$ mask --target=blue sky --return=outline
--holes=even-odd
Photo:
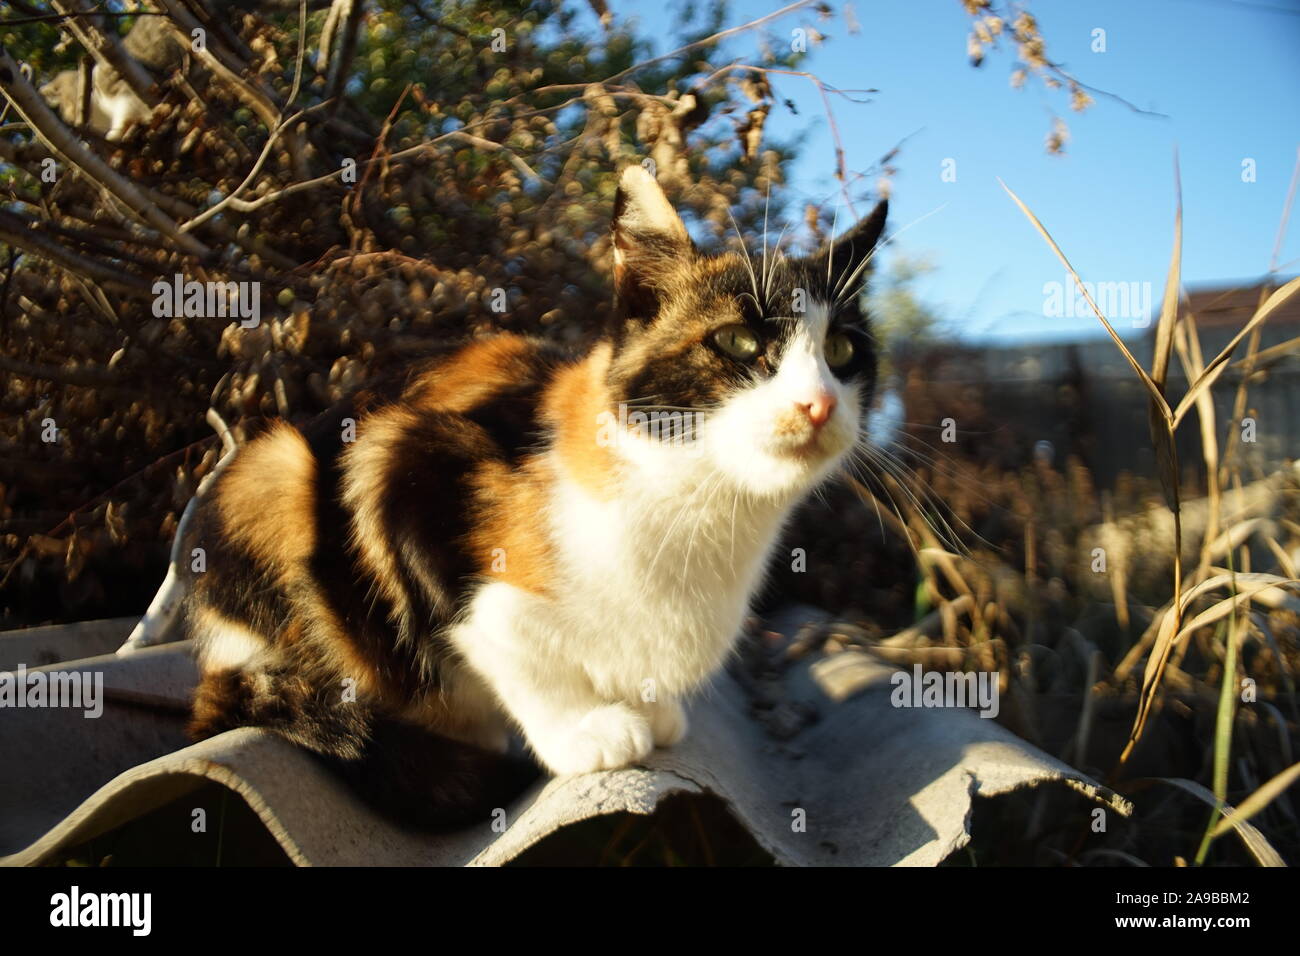
[[[819,26],[831,39],[815,50],[806,67],[835,88],[878,88],[868,105],[832,100],[850,168],[864,171],[902,140],[891,200],[891,231],[907,227],[893,247],[904,255],[926,257],[937,268],[917,283],[917,292],[963,337],[1031,342],[1101,334],[1095,319],[1046,316],[1044,284],[1065,281],[1064,269],[996,181],[999,176],[1036,212],[1086,281],[1150,283],[1157,306],[1169,263],[1175,202],[1172,155],[1179,150],[1184,204],[1184,286],[1257,278],[1267,272],[1300,141],[1300,0],[1029,0],[1051,56],[1080,80],[1168,118],[1145,116],[1100,95],[1084,114],[1072,113],[1064,91],[1048,91],[1032,79],[1020,90],[1011,89],[1012,48],[992,53],[978,70],[965,56],[969,21],[958,0],[857,0],[854,6],[862,31],[851,36],[840,17]],[[835,201],[832,141],[819,93],[806,79],[773,77],[778,97],[794,100],[800,115],[778,108],[768,124],[773,135],[802,139],[802,156],[792,171],[791,186],[811,199]],[[608,0],[616,16],[638,19],[661,53],[670,49],[683,4],[648,0]],[[1050,156],[1044,148],[1053,110],[1067,121],[1071,133],[1064,156]],[[728,27],[777,10],[782,3],[732,0]],[[1300,224],[1293,224],[1278,260],[1285,275],[1300,272]],[[731,41],[730,55],[743,58],[756,54],[758,38],[745,34]],[[782,35],[814,16],[795,14],[770,26]],[[1092,52],[1093,29],[1105,29],[1106,52]],[[1242,182],[1242,162],[1254,159],[1256,182]],[[941,173],[946,159],[955,160],[956,182],[944,182]]]

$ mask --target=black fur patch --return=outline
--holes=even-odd
[[[206,675],[196,692],[195,717],[188,730],[198,740],[241,726],[262,726],[318,757],[374,808],[399,824],[429,829],[457,827],[490,817],[494,809],[507,806],[540,774],[537,766],[523,758],[493,753],[437,735],[405,722],[388,718],[362,703],[345,701],[340,694],[325,694],[293,670],[275,670],[254,674],[231,670]]]

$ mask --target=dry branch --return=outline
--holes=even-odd
[[[172,240],[186,253],[205,257],[209,251],[206,246],[191,236],[181,233],[176,223],[150,202],[134,184],[111,168],[106,162],[84,145],[52,110],[24,75],[7,50],[0,46],[0,87],[18,112],[44,143],[68,165],[76,168],[90,180],[118,200],[136,217]]]
[[[52,262],[67,271],[104,286],[138,294],[148,294],[150,283],[146,280],[124,272],[120,268],[103,263],[76,252],[49,235],[34,221],[5,210],[0,210],[0,241]]]

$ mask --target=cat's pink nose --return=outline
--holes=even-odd
[[[836,398],[828,392],[819,392],[811,402],[803,402],[797,403],[799,408],[803,410],[814,427],[820,428],[830,417],[836,406]]]

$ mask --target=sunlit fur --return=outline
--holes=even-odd
[[[649,174],[634,166],[623,177],[614,222],[619,320],[587,353],[576,357],[527,339],[501,335],[413,369],[398,382],[364,391],[300,432],[282,425],[248,445],[221,477],[195,537],[211,554],[189,610],[206,675],[198,697],[194,730],[199,737],[245,723],[262,723],[341,765],[353,780],[376,778],[378,731],[394,723],[485,751],[504,747],[506,729],[516,729],[543,766],[556,773],[580,773],[629,765],[686,734],[685,699],[714,676],[728,654],[784,524],[795,506],[842,464],[862,437],[875,383],[875,348],[856,292],[884,222],[884,204],[843,240],[807,258],[701,255]],[[609,424],[621,411],[690,413],[691,428],[674,438]],[[745,360],[721,350],[715,332],[741,324],[758,346]],[[834,370],[826,363],[826,339],[841,334],[853,342],[852,358]],[[356,442],[340,439],[345,418],[356,420]],[[437,767],[413,787],[437,788]],[[464,763],[459,798],[471,789]]]

